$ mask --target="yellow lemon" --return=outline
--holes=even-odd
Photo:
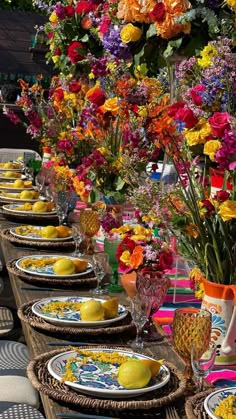
[[[58,233],[56,227],[52,226],[47,226],[43,228],[42,227],[41,234],[43,238],[45,238],[49,239],[56,238],[58,237]]]
[[[47,203],[43,201],[38,201],[34,203],[32,207],[32,210],[35,212],[47,212]]]
[[[34,195],[34,192],[33,191],[29,191],[25,190],[21,192],[20,195],[20,199],[32,199]]]
[[[10,169],[14,167],[13,163],[9,162],[5,163],[3,167],[6,169]]]
[[[81,260],[77,259],[79,260],[73,260],[73,262],[75,266],[76,273],[80,273],[85,271],[86,270],[88,265],[88,261],[86,260]]]
[[[53,270],[55,274],[60,275],[71,275],[75,273],[75,266],[72,260],[71,260],[67,258],[62,258],[58,260],[53,264]]]
[[[86,321],[98,321],[103,320],[104,316],[104,310],[102,304],[98,301],[91,299],[93,300],[89,300],[81,304],[80,311],[81,320]]]
[[[137,389],[145,387],[149,382],[151,378],[151,372],[149,368],[149,367],[139,360],[135,360],[133,359],[127,361],[121,365],[118,369],[118,374],[117,379],[119,384],[128,389]]]
[[[104,319],[109,319],[116,318],[118,315],[118,299],[116,298],[111,298],[103,303],[104,313]]]
[[[5,177],[8,178],[17,178],[21,176],[19,173],[11,171],[7,171],[5,174]]]
[[[13,187],[19,188],[23,188],[24,187],[24,183],[23,180],[19,179],[18,179],[16,180],[15,180],[13,184],[15,186]]]
[[[148,366],[151,372],[152,377],[154,377],[158,374],[162,364],[163,364],[164,360],[158,360],[146,359],[142,359],[141,362]]]

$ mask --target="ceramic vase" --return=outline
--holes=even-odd
[[[216,365],[231,365],[236,363],[236,285],[232,286],[213,283],[204,279],[204,284],[205,294],[202,303],[202,308],[212,313],[212,321],[211,340],[215,342],[217,346]]]

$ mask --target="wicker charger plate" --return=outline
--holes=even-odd
[[[18,259],[14,259],[9,261],[6,266],[8,271],[16,275],[27,283],[34,284],[41,286],[50,285],[55,286],[58,288],[70,288],[77,287],[82,285],[91,286],[96,286],[97,281],[94,276],[93,272],[86,273],[76,278],[63,278],[42,276],[32,275],[29,274],[20,270],[16,267],[16,263]]]
[[[11,212],[1,208],[1,214],[6,218],[10,220],[14,220],[18,221],[25,222],[32,224],[38,224],[42,225],[47,224],[45,225],[52,224],[58,224],[58,218],[56,214],[51,214],[49,213],[45,215],[40,215],[40,213],[36,214],[31,214]]]
[[[131,337],[130,333],[135,331],[135,327],[132,321],[130,313],[123,319],[119,321],[112,326],[101,328],[102,327],[93,328],[89,328],[65,327],[62,325],[54,325],[47,322],[43,319],[35,315],[32,311],[32,305],[39,300],[38,299],[26,303],[20,306],[18,310],[18,315],[20,319],[27,323],[31,326],[48,332],[64,334],[69,335],[80,335],[87,334],[95,336],[100,334],[105,335],[124,333],[129,332],[129,338]]]
[[[210,419],[210,416],[206,414],[203,403],[206,397],[215,390],[215,388],[211,388],[207,390],[197,394],[189,398],[186,402],[185,407],[185,411],[188,419]]]
[[[13,244],[14,245],[18,245],[43,249],[72,249],[76,246],[74,244],[74,240],[57,241],[52,241],[48,240],[46,241],[28,240],[24,238],[20,238],[16,237],[11,234],[9,229],[3,229],[0,233],[1,237],[7,240]]]
[[[171,373],[170,381],[164,386],[152,392],[130,399],[115,400],[102,398],[97,398],[93,396],[85,395],[70,388],[66,385],[59,382],[50,375],[47,368],[48,361],[54,356],[60,353],[67,351],[68,347],[59,350],[53,351],[39,356],[29,363],[27,370],[27,374],[32,384],[37,390],[50,397],[58,401],[73,405],[73,408],[99,409],[99,414],[102,414],[100,410],[108,410],[112,409],[116,410],[115,415],[127,418],[134,410],[136,416],[142,417],[143,413],[150,409],[156,411],[156,409],[169,404],[173,404],[173,402],[182,396],[186,387],[186,381],[181,372],[172,364],[167,362],[165,363]],[[123,349],[125,348],[112,347],[115,350]],[[86,349],[93,348],[86,345]],[[110,346],[102,346],[104,347],[112,348]]]

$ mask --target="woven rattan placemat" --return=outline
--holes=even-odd
[[[47,225],[49,224],[58,225],[58,218],[56,214],[51,214],[49,213],[45,215],[35,214],[31,214],[11,212],[1,208],[1,209],[0,213],[6,218],[10,220],[23,222],[27,222],[27,224],[32,224]]]
[[[161,388],[155,391],[130,399],[113,399],[97,398],[93,396],[85,395],[70,388],[65,384],[60,383],[49,374],[47,367],[48,362],[53,356],[69,350],[67,346],[66,348],[43,354],[39,356],[29,363],[27,370],[28,377],[33,385],[37,390],[50,397],[69,406],[71,405],[74,409],[78,408],[81,412],[81,408],[88,409],[99,409],[99,414],[107,414],[115,410],[114,416],[125,418],[133,417],[134,411],[136,417],[143,417],[143,414],[148,411],[152,415],[149,417],[155,417],[154,414],[157,410],[167,405],[172,404],[181,397],[182,397],[186,386],[186,381],[182,374],[173,364],[166,362],[166,366],[170,369],[171,375],[169,382]],[[123,348],[112,347],[115,351]],[[86,346],[86,349],[93,349],[94,347]],[[165,417],[163,412],[163,416],[159,415],[160,419]],[[104,347],[112,348],[110,346],[103,346]]]
[[[31,247],[35,248],[46,249],[74,249],[75,245],[73,239],[69,240],[61,241],[56,242],[56,241],[45,240],[45,241],[34,239],[36,240],[28,240],[25,238],[20,238],[16,237],[11,234],[9,229],[3,229],[0,233],[1,237],[7,240],[14,245]]]
[[[131,315],[129,312],[126,317],[115,323],[107,327],[99,327],[99,323],[97,328],[66,327],[62,325],[54,325],[47,322],[43,319],[35,315],[32,311],[32,305],[39,300],[35,300],[28,302],[19,307],[18,311],[18,315],[21,320],[27,323],[31,326],[54,334],[58,334],[78,336],[82,336],[85,334],[94,336],[99,337],[101,334],[103,339],[105,335],[110,336],[114,334],[119,335],[127,334],[128,339],[135,335],[136,329],[132,321]]]
[[[210,416],[207,415],[204,409],[204,405],[203,404],[206,397],[215,390],[215,388],[211,388],[207,390],[197,394],[191,397],[186,401],[185,408],[186,414],[188,419],[210,419]]]
[[[97,281],[92,272],[87,273],[77,277],[69,278],[71,277],[65,278],[49,277],[45,276],[31,275],[20,270],[16,266],[16,261],[19,259],[14,259],[9,261],[6,266],[8,271],[16,275],[24,281],[31,284],[35,284],[40,286],[51,285],[58,288],[77,288],[85,285],[89,287],[96,286]]]

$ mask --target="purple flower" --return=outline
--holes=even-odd
[[[55,7],[55,12],[59,20],[64,20],[66,16],[65,10],[64,6],[61,3],[57,3]]]
[[[132,54],[131,54],[129,46],[121,41],[120,34],[122,27],[119,27],[115,28],[115,26],[111,25],[108,32],[104,34],[104,36],[102,40],[102,42],[104,49],[110,52],[110,54],[119,59],[130,60],[132,59]]]

